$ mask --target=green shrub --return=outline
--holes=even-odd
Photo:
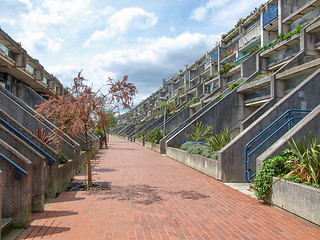
[[[230,70],[236,66],[234,63],[226,63],[219,72],[221,76],[222,75],[228,73]]]
[[[163,137],[163,130],[157,129],[150,131],[146,138],[146,141],[150,142],[154,144],[158,144]]]
[[[224,129],[223,131],[210,137],[206,139],[206,141],[208,145],[208,147],[211,151],[212,152],[218,151],[220,150],[232,140],[232,137],[229,132],[228,129]]]
[[[143,132],[139,132],[137,135],[137,139],[142,140],[148,133],[148,131],[141,131]]]
[[[105,135],[103,129],[97,128],[95,129],[95,133],[96,133],[100,136],[102,137],[100,138],[104,138]]]
[[[290,172],[290,171],[289,167],[288,169],[285,163],[290,160],[290,157],[287,149],[282,155],[274,157],[274,158],[264,161],[263,166],[260,170],[255,179],[254,187],[255,193],[257,197],[259,200],[263,200],[266,202],[270,201],[270,191],[272,184],[272,178],[275,176],[282,176]]]
[[[203,124],[201,123],[203,122],[197,122],[196,124],[192,126],[191,133],[187,135],[186,134],[187,139],[191,141],[196,142],[202,141],[206,139],[207,135],[211,134],[212,132],[213,127],[209,125]]]
[[[238,82],[234,82],[236,83],[232,83],[230,87],[230,92],[240,85],[240,83]]]
[[[58,152],[58,160],[59,164],[64,164],[68,162],[69,158],[61,152]]]
[[[203,157],[211,158],[215,160],[219,159],[218,158],[217,152],[211,152],[206,145],[192,142],[186,142],[182,144],[180,148],[181,149],[190,153],[205,156]]]

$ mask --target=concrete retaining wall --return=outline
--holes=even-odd
[[[320,225],[320,193],[320,189],[316,188],[306,185],[283,180],[280,180],[273,184],[272,189],[272,203],[277,206],[308,220],[316,224]],[[279,180],[278,178],[274,178],[273,181]]]
[[[44,156],[39,153],[5,128],[4,126],[0,125],[0,138],[28,159],[31,160],[32,164],[32,210],[34,212],[41,212],[44,210],[45,198],[45,174],[46,160]]]
[[[140,145],[144,146],[144,141],[139,139],[135,139],[135,142]]]
[[[150,142],[145,141],[145,145],[144,146],[156,152],[160,153],[160,145],[158,144],[154,144]]]
[[[198,155],[192,154],[186,151],[180,149],[169,147],[167,149],[167,156],[177,161],[195,169],[212,177],[217,179],[218,177],[218,161]]]
[[[3,173],[3,192],[2,205],[2,218],[11,218],[13,221],[13,226],[19,228],[26,228],[29,226],[31,219],[31,210],[32,188],[32,163],[25,157],[3,141],[0,139],[0,152],[28,172],[27,176],[22,174],[21,178],[18,181],[14,176],[16,171],[14,167],[1,158],[0,159],[0,168]]]
[[[45,187],[46,193],[46,197],[50,197],[51,198],[56,196],[57,189],[56,182],[58,155],[56,151],[42,141],[32,133],[12,118],[7,114],[0,109],[0,117],[10,124],[12,126],[22,134],[37,145],[39,147],[46,152],[55,159],[57,161],[50,166],[48,164],[45,169],[46,189]],[[47,161],[49,161],[49,158],[46,158]]]
[[[66,164],[61,164],[58,166],[57,177],[57,187],[58,192],[60,192],[64,190],[68,185],[71,181],[73,177],[73,160],[69,160]]]

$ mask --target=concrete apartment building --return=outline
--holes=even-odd
[[[166,117],[165,127],[169,134],[160,141],[159,151],[174,159],[173,149],[179,148],[194,124],[198,122],[213,126],[216,134],[226,128],[236,136],[231,143],[219,151],[214,177],[226,182],[241,182],[252,181],[263,160],[280,153],[287,146],[286,139],[308,135],[310,130],[319,133],[319,125],[317,121],[320,99],[318,93],[320,89],[319,75],[320,59],[320,1],[294,0],[271,0],[255,9],[247,16],[239,20],[235,27],[222,37],[219,43],[192,64],[168,81],[164,81],[160,89],[139,104],[131,111],[121,116],[119,120],[120,126],[114,131],[119,135],[131,138],[142,131],[157,129],[162,129],[164,120],[163,113],[165,105],[171,106]],[[255,142],[246,149],[246,145],[264,130],[278,119],[278,125],[288,117],[295,123],[287,130],[279,129],[256,151],[249,156],[245,153],[249,148],[254,149],[260,144]]]
[[[2,225],[1,232],[9,226],[23,228],[29,226],[31,219],[31,212],[40,212],[44,210],[45,199],[54,197],[66,187],[74,176],[84,164],[85,156],[83,149],[84,143],[83,137],[80,133],[76,141],[64,134],[61,135],[61,145],[44,142],[36,136],[39,129],[44,130],[46,135],[54,132],[55,126],[45,118],[36,118],[35,106],[46,100],[47,96],[61,96],[64,90],[63,86],[58,79],[46,71],[39,61],[31,57],[23,47],[0,28],[0,154],[0,196],[2,209],[0,213]],[[89,134],[95,148],[99,148],[99,137]],[[59,155],[62,153],[69,158],[68,162],[64,164],[59,164]]]

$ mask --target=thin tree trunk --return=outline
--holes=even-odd
[[[87,189],[90,189],[92,186],[92,182],[91,167],[91,163],[90,148],[88,142],[87,126],[85,126],[85,138],[86,144],[87,158],[87,162],[88,178]]]
[[[106,150],[108,148],[107,143],[107,136],[106,132],[105,127],[103,127],[104,133],[105,142]]]

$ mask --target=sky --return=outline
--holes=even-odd
[[[124,75],[128,75],[129,81],[134,83],[138,91],[135,100],[135,105],[149,96],[161,87],[163,79],[169,80],[187,65],[191,65],[219,42],[222,34],[232,29],[239,19],[244,17],[267,0],[143,0],[4,0],[0,0],[1,13],[0,18],[0,27],[16,41],[21,43],[30,56],[39,60],[46,70],[56,76],[65,87],[70,87],[73,79],[81,69],[83,75],[96,90],[104,85],[109,77],[115,80],[122,80]]]

